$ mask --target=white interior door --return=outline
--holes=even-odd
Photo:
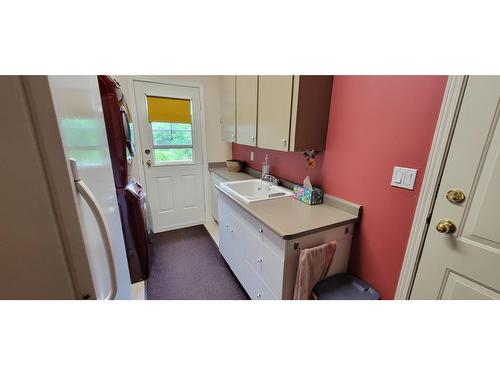
[[[439,190],[411,295],[411,299],[500,299],[500,126],[498,125],[500,113],[500,77],[477,76],[469,78]],[[458,189],[465,194],[461,198]]]
[[[172,85],[139,81],[134,81],[135,98],[140,131],[148,199],[151,209],[153,229],[155,233],[167,230],[198,224],[204,222],[205,213],[203,160],[202,149],[200,88],[194,87]],[[161,122],[149,122],[148,117],[147,97],[152,97],[190,100],[191,107],[191,124],[181,124]]]

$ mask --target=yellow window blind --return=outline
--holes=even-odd
[[[186,99],[180,99],[157,97],[147,96],[148,117],[148,121],[151,122],[185,123],[191,124],[191,111],[190,100]]]

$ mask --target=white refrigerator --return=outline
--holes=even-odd
[[[0,220],[0,299],[131,299],[131,284],[110,159],[100,95],[96,76],[1,76],[0,81],[0,125],[4,134],[0,139],[1,170],[4,183],[0,185],[0,193],[4,198]]]

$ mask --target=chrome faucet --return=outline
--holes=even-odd
[[[270,185],[278,185],[279,183],[279,179],[269,174],[262,174],[261,181],[258,190],[261,190],[262,185],[263,181],[265,181],[269,182]]]

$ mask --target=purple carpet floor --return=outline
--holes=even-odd
[[[211,237],[203,225],[202,225],[154,234],[150,263],[150,276],[146,283],[147,293],[147,299],[152,300],[158,299],[173,300],[198,300],[202,299],[211,300],[243,300],[249,298],[223,259]]]

